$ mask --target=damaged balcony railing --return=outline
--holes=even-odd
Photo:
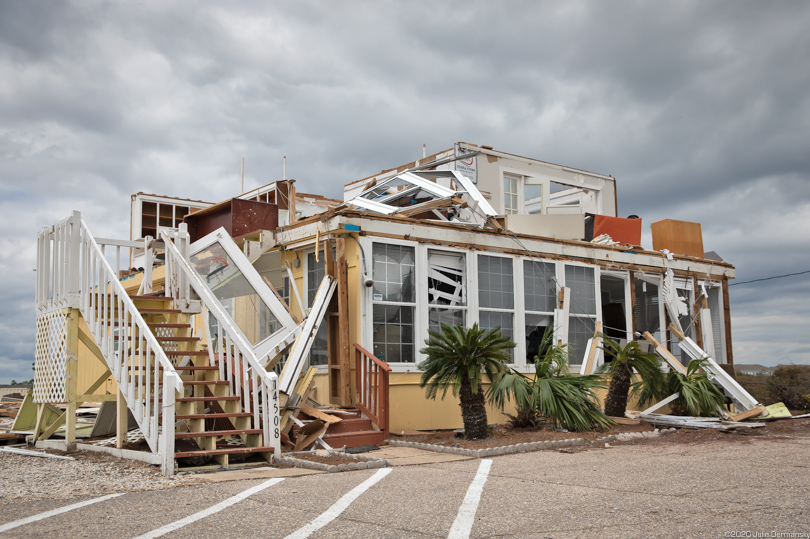
[[[240,396],[240,403],[244,412],[253,414],[254,428],[263,428],[263,444],[272,446],[276,456],[280,456],[280,447],[278,378],[275,373],[266,371],[256,358],[247,339],[217,298],[187,260],[189,244],[185,227],[181,225],[180,231],[170,233],[165,231],[161,233],[166,249],[166,294],[186,302],[192,301],[192,290],[200,299],[207,312],[216,320],[219,331],[214,335],[207,336],[213,340],[208,343],[209,358],[218,364],[220,380],[229,382],[231,394]],[[214,354],[214,349],[218,355],[218,362]],[[208,323],[207,316],[204,325]]]
[[[159,403],[161,387],[168,386],[164,392],[173,400],[175,390],[182,393],[183,385],[172,364],[120,282],[118,273],[114,271],[106,257],[104,250],[94,238],[77,211],[71,217],[41,231],[38,240],[37,287],[37,305],[38,315],[61,308],[78,308],[98,346],[105,361],[128,405],[152,452],[161,454],[162,461],[173,460],[173,450],[166,447],[167,436],[160,441],[158,427],[161,422],[162,409]],[[117,242],[120,264],[120,246],[127,247],[129,242]],[[45,358],[36,357],[38,363]]]
[[[384,434],[387,440],[389,432],[389,375],[391,367],[360,346],[355,343],[356,359],[356,385],[359,395],[357,403],[357,408],[370,419]]]

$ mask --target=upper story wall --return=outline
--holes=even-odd
[[[344,201],[356,196],[373,181],[380,181],[405,170],[438,161],[437,170],[457,170],[470,177],[496,210],[502,214],[515,213],[592,213],[617,217],[617,205],[615,179],[607,175],[603,175],[501,152],[488,147],[459,142],[455,147],[399,167],[347,184],[344,188]],[[454,156],[475,154],[463,161],[453,160]]]

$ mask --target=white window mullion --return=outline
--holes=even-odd
[[[515,349],[515,364],[519,367],[524,367],[526,364],[526,329],[525,310],[524,277],[523,258],[516,257],[513,267],[513,272],[514,276],[513,285],[515,291],[514,338],[517,345]]]

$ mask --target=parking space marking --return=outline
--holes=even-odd
[[[123,495],[123,493],[118,493],[95,498],[53,510],[45,512],[12,522],[0,526],[0,532],[4,532],[18,527],[23,525],[41,520],[60,514],[100,502]]]
[[[198,512],[194,514],[137,537],[136,539],[146,539],[159,537],[194,522],[216,513],[247,498],[252,495],[278,483],[284,480],[284,478],[274,478],[246,490],[239,494],[225,500],[204,510]]]
[[[468,539],[470,535],[480,498],[492,464],[492,459],[483,459],[459,509],[457,516],[451,528],[448,539]]]
[[[350,491],[330,507],[322,514],[311,522],[285,538],[286,539],[304,539],[308,537],[313,533],[325,526],[340,515],[350,504],[372,486],[381,480],[392,471],[392,468],[384,468],[379,470],[371,477]]]

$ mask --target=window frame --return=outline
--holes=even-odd
[[[521,364],[521,345],[525,353],[525,344],[521,342],[521,334],[525,332],[520,330],[521,326],[518,322],[519,306],[518,300],[517,283],[518,270],[515,266],[522,266],[516,263],[516,259],[523,257],[514,256],[491,251],[471,251],[473,261],[472,274],[478,282],[480,257],[485,256],[510,260],[512,267],[512,282],[513,304],[512,309],[482,307],[480,300],[480,287],[476,286],[470,296],[474,298],[474,309],[472,304],[468,321],[468,328],[477,322],[480,328],[480,311],[508,313],[512,313],[512,340],[518,345],[513,349],[511,366],[525,365],[525,358]],[[522,306],[522,297],[520,305]]]
[[[561,287],[567,287],[565,266],[592,268],[594,273],[594,300],[595,314],[573,313],[572,309],[574,305],[573,295],[569,305],[569,318],[567,326],[568,331],[564,337],[564,343],[571,344],[571,318],[589,318],[593,320],[594,326],[597,322],[602,320],[601,297],[601,270],[600,266],[566,260],[559,262],[558,275],[558,281]],[[576,371],[581,365],[584,358],[573,355],[573,348],[570,364],[572,371]]]
[[[429,312],[432,307],[437,308],[446,308],[452,310],[458,310],[463,312],[466,321],[465,326],[470,327],[470,308],[471,296],[470,259],[474,252],[467,250],[457,248],[441,246],[424,246],[425,263],[422,267],[426,268],[427,273],[424,276],[424,296],[417,296],[417,305],[419,305],[421,299],[422,306],[418,308],[419,319],[424,321],[424,335],[425,339],[428,337],[427,332],[430,327]],[[462,306],[444,306],[429,303],[429,289],[427,281],[429,278],[429,269],[430,251],[434,251],[443,253],[458,254],[464,257],[464,263],[466,295],[466,304]],[[417,285],[417,294],[422,292]],[[420,332],[417,337],[423,334]],[[418,339],[420,343],[423,340]]]
[[[412,307],[414,316],[413,331],[414,361],[408,362],[386,362],[396,372],[408,372],[424,359],[419,351],[422,335],[427,335],[427,324],[426,317],[420,316],[419,305],[422,294],[427,294],[427,282],[421,282],[423,272],[420,268],[426,267],[426,254],[425,247],[417,242],[388,238],[362,237],[358,240],[365,253],[370,254],[367,262],[369,274],[373,279],[373,248],[375,243],[386,245],[393,245],[414,248],[414,278],[415,286],[413,303],[403,302],[375,301],[373,297],[373,287],[363,286],[361,294],[362,315],[362,344],[368,350],[374,351],[374,324],[373,315],[374,305],[403,306]]]

